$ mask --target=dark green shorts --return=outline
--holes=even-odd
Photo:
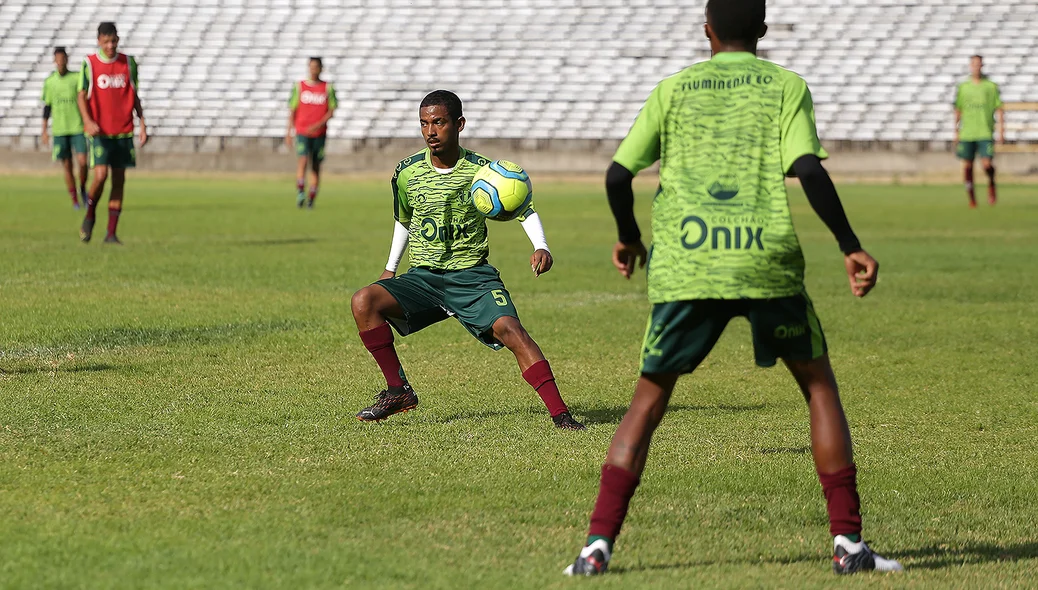
[[[649,320],[644,342],[641,363],[641,372],[647,374],[690,373],[705,359],[732,318],[739,316],[747,317],[750,323],[756,363],[763,367],[774,366],[778,359],[801,361],[817,359],[827,352],[827,345],[820,324],[809,297],[805,294],[773,299],[718,300],[699,300],[654,304]]]
[[[295,145],[297,156],[308,156],[310,161],[318,164],[323,161],[325,154],[325,150],[326,136],[314,137],[309,137],[301,135],[296,135]]]
[[[136,156],[133,137],[121,137],[119,138],[98,136],[88,138],[90,149],[90,167],[105,166],[118,169],[134,168],[136,163]]]
[[[973,161],[976,157],[992,159],[995,154],[994,147],[994,142],[990,140],[982,140],[980,141],[959,141],[956,151],[958,158],[969,161]]]
[[[71,159],[74,151],[77,154],[85,154],[87,151],[86,140],[84,134],[74,134],[76,135],[54,136],[53,140],[52,157],[54,161]]]
[[[502,348],[502,344],[493,338],[491,329],[495,321],[502,317],[518,317],[517,312],[496,268],[489,264],[483,264],[469,269],[453,271],[441,271],[422,268],[412,268],[407,272],[394,278],[376,281],[395,298],[404,312],[404,318],[388,318],[392,326],[403,336],[413,333],[450,317],[455,317],[475,337],[495,350]]]

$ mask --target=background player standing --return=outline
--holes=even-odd
[[[75,208],[79,208],[80,198],[85,205],[88,199],[86,187],[88,176],[86,139],[83,134],[83,122],[78,106],[78,79],[77,72],[68,70],[68,56],[64,47],[55,47],[54,52],[54,62],[57,69],[50,74],[44,82],[41,100],[45,105],[43,114],[41,140],[44,145],[50,144],[50,137],[53,136],[52,158],[62,163],[67,190]],[[73,166],[73,153],[79,168],[79,198],[77,198],[77,190]],[[52,120],[52,134],[48,135],[48,119]]]
[[[491,161],[460,146],[459,135],[465,126],[461,100],[453,93],[441,90],[426,95],[420,106],[420,125],[428,147],[398,163],[391,182],[396,223],[390,257],[380,280],[354,293],[351,304],[361,340],[377,362],[386,379],[387,388],[377,396],[375,404],[357,413],[361,421],[376,421],[416,407],[419,400],[407,380],[394,347],[391,324],[403,337],[454,315],[472,335],[494,350],[507,347],[515,356],[524,378],[543,400],[557,428],[581,430],[585,427],[574,419],[562,399],[549,364],[539,348],[521,324],[511,298],[496,269],[488,263],[489,249],[486,221],[473,205],[469,190],[474,174]],[[553,264],[539,217],[531,206],[517,217],[535,248],[530,264],[535,276],[549,271]],[[398,277],[395,272],[404,252],[409,246],[411,269]]]
[[[312,209],[318,190],[321,164],[324,160],[327,131],[327,123],[332,117],[337,106],[337,101],[333,85],[320,79],[323,67],[321,57],[311,57],[309,61],[309,78],[296,83],[293,87],[289,102],[290,112],[285,139],[286,145],[291,148],[293,144],[293,129],[295,134],[294,140],[297,157],[297,206],[301,208],[306,204]],[[311,169],[309,197],[307,200],[305,178],[308,161]]]
[[[89,144],[91,167],[94,173],[94,180],[90,191],[86,215],[79,232],[82,242],[90,242],[94,225],[97,205],[101,198],[110,170],[112,178],[108,209],[108,225],[105,243],[122,244],[115,234],[123,202],[126,169],[135,167],[135,150],[133,141],[134,113],[138,115],[140,128],[140,146],[144,146],[148,140],[146,124],[138,92],[137,64],[133,57],[117,52],[119,39],[115,24],[111,22],[102,22],[98,28],[98,51],[84,59],[78,86],[78,102]]]
[[[711,43],[712,60],[691,66],[657,85],[616,154],[607,175],[607,194],[620,231],[612,262],[629,279],[638,260],[644,266],[647,255],[633,211],[633,175],[660,160],[660,187],[652,208],[653,251],[648,273],[648,295],[653,305],[642,352],[641,374],[631,403],[612,440],[603,469],[586,545],[566,574],[591,575],[606,572],[613,546],[646,463],[650,441],[664,414],[679,375],[690,373],[704,360],[733,316],[749,318],[757,365],[768,367],[782,359],[799,385],[809,407],[812,454],[827,504],[834,547],[833,568],[838,574],[866,570],[899,570],[899,563],[877,556],[861,539],[861,518],[850,436],[820,325],[804,286],[804,261],[791,218],[785,186],[787,172],[797,174],[812,206],[838,239],[853,293],[862,298],[874,287],[879,264],[859,246],[831,181],[819,160],[828,156],[817,138],[812,100],[806,83],[797,75],[756,57],[757,40],[766,33],[764,0],[708,0],[706,34]]]
[[[998,140],[1000,144],[1005,143],[1005,119],[1003,106],[998,85],[982,74],[983,62],[982,56],[976,55],[970,58],[970,79],[959,84],[954,105],[956,130],[957,155],[963,162],[965,185],[971,209],[976,206],[974,183],[974,159],[979,156],[984,170],[988,177],[988,203],[994,205],[997,198],[993,160],[994,156],[994,117],[997,112],[999,123]]]

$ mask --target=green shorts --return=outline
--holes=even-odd
[[[53,140],[52,157],[54,161],[65,160],[71,159],[74,151],[77,154],[87,154],[86,140],[84,134],[73,134],[75,135],[54,136]]]
[[[977,157],[990,159],[995,157],[994,142],[990,140],[981,140],[979,141],[959,141],[956,152],[958,158],[968,161],[972,161]]]
[[[296,154],[301,157],[308,156],[311,162],[317,164],[323,161],[325,154],[325,150],[326,136],[313,137],[309,137],[302,135],[297,135],[295,142]]]
[[[651,312],[645,337],[641,361],[641,372],[645,374],[690,373],[705,359],[731,319],[737,316],[747,317],[750,323],[756,363],[763,367],[774,366],[778,359],[797,361],[815,360],[828,352],[825,338],[809,297],[804,293],[793,296],[773,299],[714,300],[695,300],[655,304]]]
[[[517,312],[496,268],[489,264],[483,264],[472,268],[454,271],[442,271],[423,268],[412,268],[407,272],[390,279],[379,280],[375,283],[385,288],[397,301],[404,313],[403,318],[389,318],[389,322],[402,337],[454,316],[474,337],[495,350],[502,348],[502,344],[493,338],[491,331],[493,324],[501,317],[518,317]]]
[[[134,168],[136,163],[136,156],[133,137],[111,137],[98,136],[87,138],[90,145],[90,167],[103,166],[119,169]]]

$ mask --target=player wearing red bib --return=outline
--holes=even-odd
[[[289,148],[293,147],[293,129],[295,133],[294,144],[297,157],[297,206],[302,208],[305,204],[312,209],[317,194],[321,163],[324,157],[327,128],[327,123],[332,117],[337,106],[335,91],[331,84],[320,79],[323,66],[321,57],[311,57],[309,63],[309,79],[298,82],[293,87],[289,102],[290,112],[285,139],[285,143]],[[308,200],[305,179],[308,160],[311,168],[311,179]]]
[[[133,57],[117,52],[119,38],[114,22],[102,22],[98,28],[98,51],[84,60],[78,87],[78,103],[88,141],[90,164],[94,172],[94,180],[89,194],[87,213],[80,230],[80,237],[83,242],[90,242],[94,225],[97,205],[103,194],[104,187],[111,169],[112,182],[108,210],[108,226],[105,243],[121,244],[115,233],[122,207],[126,168],[135,168],[135,150],[133,142],[134,112],[138,115],[140,126],[140,146],[146,145],[148,135],[138,92],[137,64]]]

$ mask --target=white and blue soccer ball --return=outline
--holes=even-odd
[[[532,184],[528,175],[518,164],[505,160],[496,160],[479,169],[474,176],[470,189],[470,194],[475,208],[486,218],[498,221],[509,221],[522,214],[529,207],[533,195]]]

